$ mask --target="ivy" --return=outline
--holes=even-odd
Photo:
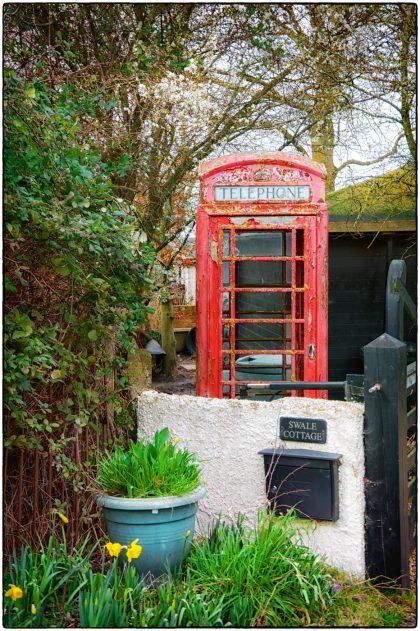
[[[148,295],[151,288],[150,274],[154,261],[153,250],[138,235],[133,208],[125,201],[114,197],[110,176],[123,173],[131,165],[124,156],[115,164],[105,164],[88,130],[94,119],[97,106],[110,112],[117,104],[104,93],[81,94],[70,84],[55,91],[48,87],[39,70],[40,79],[27,83],[7,69],[4,74],[4,189],[5,263],[4,368],[6,420],[5,446],[53,451],[55,467],[79,488],[82,482],[68,450],[76,433],[87,426],[94,431],[104,414],[104,406],[112,399],[116,415],[117,441],[126,434],[128,407],[124,374],[125,359],[139,326],[145,322]],[[106,376],[116,372],[116,391],[110,393],[105,386]]]

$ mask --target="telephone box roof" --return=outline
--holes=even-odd
[[[278,152],[263,151],[261,152],[246,152],[229,154],[201,162],[198,169],[199,176],[203,177],[215,171],[221,170],[225,167],[242,166],[254,163],[272,163],[276,162],[284,165],[298,167],[309,170],[315,173],[320,177],[325,178],[326,174],[326,169],[324,165],[297,154]]]

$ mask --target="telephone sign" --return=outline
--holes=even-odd
[[[301,186],[221,186],[215,186],[215,201],[261,201],[274,200],[278,201],[295,200],[309,200],[310,192],[310,187],[306,185]]]
[[[234,398],[239,396],[240,386],[247,383],[262,384],[272,381],[327,381],[327,275],[328,216],[325,201],[325,167],[300,156],[276,152],[230,155],[203,162],[200,168],[201,190],[197,221],[197,394],[201,396]],[[299,396],[327,397],[325,391],[291,391],[287,393]]]

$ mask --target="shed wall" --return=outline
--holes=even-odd
[[[385,297],[388,268],[392,259],[405,258],[407,266],[407,288],[414,301],[416,301],[417,264],[413,242],[413,235],[403,233],[390,235],[379,233],[375,239],[375,234],[353,235],[330,235],[329,244],[329,380],[340,381],[345,379],[348,373],[362,374],[363,370],[363,347],[385,331]],[[413,326],[409,333],[410,326],[407,320],[407,335],[406,340],[415,341],[415,330]]]

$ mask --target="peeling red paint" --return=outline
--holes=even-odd
[[[269,363],[277,358],[275,373],[281,376],[271,380],[304,381],[327,380],[327,265],[328,214],[325,202],[313,202],[325,198],[325,167],[292,154],[263,152],[258,154],[235,154],[208,161],[201,165],[201,194],[197,222],[197,395],[235,398],[241,383],[265,381],[258,379],[259,371],[251,372],[247,381],[244,361]],[[294,197],[295,201],[271,200],[215,201],[215,186],[220,186],[218,196],[232,199],[248,195]],[[306,391],[294,394],[326,398],[326,392]],[[265,242],[276,243],[277,253],[265,250]],[[245,244],[254,242],[258,245],[257,252],[246,251]],[[308,196],[309,202],[295,198]],[[261,294],[272,297],[265,301]]]

